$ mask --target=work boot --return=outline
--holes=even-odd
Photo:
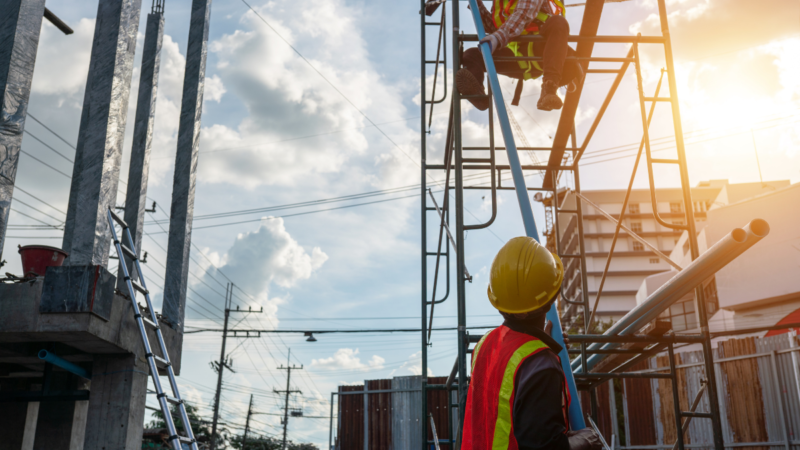
[[[455,77],[456,81],[456,86],[459,93],[463,96],[486,95],[483,84],[466,68],[462,68],[457,72]],[[488,109],[490,105],[490,100],[487,96],[482,98],[468,98],[467,100],[476,108],[481,111],[484,111]]]
[[[570,93],[575,92],[579,83],[582,82],[585,76],[585,72],[580,64],[576,64],[576,75],[570,82],[567,86],[567,92]]]
[[[540,98],[537,104],[537,109],[547,111],[562,109],[563,103],[557,92],[558,87],[556,83],[551,80],[547,80],[543,82],[541,92]]]

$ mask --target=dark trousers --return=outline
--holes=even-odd
[[[581,73],[576,60],[565,61],[566,56],[575,56],[574,50],[568,46],[567,41],[569,34],[569,24],[563,16],[551,16],[540,28],[540,34],[547,39],[543,42],[533,42],[534,55],[543,57],[543,61],[539,61],[539,65],[543,68],[543,81],[552,80],[559,86],[564,86],[568,84]],[[465,51],[461,60],[463,67],[468,69],[479,81],[484,79],[485,67],[480,50],[476,47]],[[499,74],[513,78],[522,79],[526,71],[515,61],[497,61],[495,65]],[[497,50],[493,53],[493,57],[512,57],[516,55],[507,47]],[[542,74],[534,69],[530,73],[535,77]],[[520,49],[527,49],[528,43],[520,43]],[[523,50],[523,54],[527,54],[527,50]]]

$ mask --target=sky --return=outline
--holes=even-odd
[[[212,7],[195,210],[186,329],[221,328],[226,283],[235,283],[233,307],[263,309],[259,314],[231,313],[231,328],[295,330],[420,327],[420,58],[419,5],[415,2],[335,0],[261,1],[216,0]],[[752,0],[667,0],[691,184],[716,178],[739,182],[785,179],[800,182],[800,5],[794,0],[775,0],[766,8],[755,8]],[[298,334],[265,334],[260,338],[227,340],[235,373],[225,372],[221,418],[234,428],[243,425],[250,393],[254,395],[254,432],[279,435],[282,400],[272,389],[286,389],[286,363],[304,367],[292,373],[291,407],[303,408],[306,418],[290,418],[289,439],[327,446],[328,420],[330,395],[341,384],[360,384],[364,380],[421,374],[418,333],[321,334],[313,344]],[[29,111],[18,174],[11,225],[63,224],[96,14],[92,1],[54,0],[47,6],[76,31],[67,37],[45,21],[40,40]],[[156,213],[147,213],[143,248],[148,254],[145,275],[157,306],[161,301],[169,211],[190,2],[167,1],[148,197],[157,203]],[[634,68],[630,68],[587,150],[581,166],[581,189],[621,189],[627,186],[642,128]],[[468,232],[465,244],[466,266],[474,278],[467,288],[468,326],[497,326],[501,320],[486,299],[487,270],[494,255],[507,239],[524,233],[515,197],[507,191],[499,194],[497,219],[490,229]],[[204,332],[185,336],[180,384],[183,394],[210,417],[216,375],[209,366],[220,354],[220,333]],[[612,35],[659,34],[660,28],[655,0],[606,4],[599,33]],[[536,111],[539,82],[527,82],[519,107],[509,107],[530,146],[548,146],[557,127],[558,113]],[[592,73],[587,79],[576,120],[578,140],[582,142],[611,84],[614,75]],[[61,245],[59,229],[10,229],[4,271],[22,273],[12,248],[28,244]],[[447,376],[455,356],[455,332],[439,331],[429,349],[430,375]],[[434,108],[426,153],[428,163],[441,162],[447,125],[447,96]],[[488,117],[466,103],[462,105],[464,146],[488,144]],[[674,155],[671,111],[659,104],[650,131],[660,158]],[[662,47],[642,45],[644,92],[653,93],[665,60]],[[468,191],[465,202],[467,223],[485,222],[491,215],[491,201],[484,191]],[[435,309],[435,327],[455,325],[454,283],[451,297]],[[135,102],[131,100],[120,180],[127,180]],[[131,93],[138,90],[140,54],[149,2],[144,0]],[[655,169],[658,186],[678,187],[678,174],[673,169]],[[624,56],[627,47],[606,43],[595,47],[595,55]],[[568,7],[567,17],[575,34],[580,26],[583,7]],[[460,3],[464,31],[475,32],[464,1]],[[437,28],[428,27],[427,49],[432,60]],[[435,242],[434,213],[429,213],[428,240]],[[638,171],[634,187],[647,187],[646,172]],[[537,225],[543,230],[544,211],[534,202]],[[505,97],[513,94],[513,82],[502,80]],[[425,81],[430,93],[434,69],[429,68]],[[437,79],[437,96],[443,94],[442,71]],[[560,183],[573,187],[574,179],[566,173]],[[474,185],[488,181],[480,174],[472,174]],[[535,186],[542,178],[532,173],[526,180]],[[434,182],[432,189],[440,205],[443,196]],[[429,182],[444,179],[441,173],[430,173]],[[524,164],[534,157],[523,153]]]

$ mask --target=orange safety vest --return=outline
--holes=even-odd
[[[518,445],[513,432],[514,381],[517,370],[526,359],[550,348],[544,342],[530,335],[514,331],[505,326],[500,326],[485,335],[476,346],[472,355],[472,375],[468,393],[462,437],[462,450],[518,450]],[[562,409],[566,430],[569,429],[568,411],[570,402],[570,397],[565,379],[562,389]]]
[[[559,0],[547,0],[543,5],[542,9],[538,12],[535,20],[528,24],[521,35],[538,35],[540,23],[544,23],[547,19],[553,15],[560,15],[565,16],[565,8],[563,3]],[[492,10],[492,16],[495,27],[499,29],[508,19],[513,13],[519,0],[494,0]],[[518,61],[519,66],[525,70],[524,78],[525,80],[539,77],[543,71],[537,61]],[[527,49],[527,54],[523,54],[521,47],[523,43],[511,41],[507,47],[513,51],[516,56],[520,57],[527,56],[531,57],[535,56],[533,50],[533,44],[528,42]],[[538,73],[532,73],[535,69]]]

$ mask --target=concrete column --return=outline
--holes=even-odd
[[[63,241],[63,249],[70,254],[65,265],[100,265],[107,267],[110,243],[106,212],[109,207],[115,207],[116,201],[123,140],[126,122],[136,40],[139,24],[141,0],[100,0],[98,10],[80,126]]]
[[[27,409],[22,441],[21,450],[33,450],[34,446],[34,440],[37,426],[40,402],[29,402],[27,405]]]
[[[141,447],[148,377],[148,369],[146,363],[133,355],[104,355],[95,357],[92,372],[91,393],[88,407],[83,450],[139,450]]]
[[[0,249],[0,261],[2,257],[20,151],[25,120],[45,4],[45,0],[0,0],[0,68]]]
[[[124,218],[130,229],[138,256],[142,255],[141,244],[144,218],[145,214],[150,155],[155,112],[156,108],[156,100],[161,51],[164,29],[164,16],[160,11],[148,15],[142,58],[142,63],[129,172],[125,206]],[[122,276],[117,279],[119,289],[127,293],[127,286]],[[131,274],[135,271],[133,263],[128,263],[128,269]]]
[[[203,97],[211,0],[193,0],[187,53],[173,187],[164,296],[162,314],[175,328],[182,331],[184,321],[194,201]]]

